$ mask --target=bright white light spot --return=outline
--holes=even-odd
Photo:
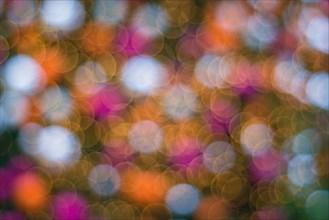
[[[64,127],[56,126],[50,126],[42,129],[39,133],[36,140],[36,148],[37,156],[42,160],[44,160],[50,163],[61,163],[65,165],[68,165],[73,163],[80,158],[80,144],[76,136]]]
[[[133,16],[133,27],[140,30],[140,33],[147,37],[153,38],[158,36],[166,31],[168,27],[168,19],[167,15],[165,11],[160,5],[152,4],[144,4],[142,7],[138,8],[136,12]]]
[[[156,60],[150,57],[144,56],[138,56],[130,59],[124,64],[122,71],[122,79],[124,83],[130,90],[143,94],[147,94],[151,93],[158,88],[162,86],[166,77],[165,71],[161,64]]]
[[[232,147],[229,143],[222,141],[216,141],[207,146],[203,154],[203,162],[207,169],[215,173],[221,173],[228,170],[234,165],[236,158],[236,154]]]
[[[122,20],[125,16],[127,12],[128,6],[127,1],[117,0],[109,0],[111,1],[105,0],[100,0],[93,2],[95,3],[94,10],[94,15],[96,19],[106,24],[116,24]]]
[[[187,184],[178,184],[170,188],[166,195],[166,203],[170,210],[177,214],[185,215],[187,214],[191,214],[197,207],[200,201],[200,195],[199,190],[194,187],[194,186]]]
[[[308,81],[306,87],[306,93],[309,100],[312,104],[323,109],[328,110],[329,110],[329,74],[320,72],[321,73],[316,73],[312,75],[311,76]]]
[[[26,55],[17,55],[12,57],[5,63],[4,70],[4,80],[6,85],[12,90],[23,93],[28,94],[32,94],[38,91],[42,83],[42,79],[43,71],[39,64],[32,58]]]
[[[196,79],[203,85],[209,88],[221,88],[226,82],[226,80],[229,76],[231,72],[231,68],[229,64],[223,58],[216,56],[208,54],[206,54],[198,60],[196,65],[195,70]]]
[[[143,153],[152,153],[156,151],[161,147],[163,140],[163,135],[161,129],[157,123],[147,120],[143,120],[145,121],[140,121],[134,124],[129,133],[129,142],[132,147],[138,151],[142,152]]]
[[[329,54],[329,20],[326,16],[322,15],[312,18],[312,19],[308,24],[306,30],[304,30],[305,32],[306,37],[311,46],[317,50],[327,54]]]
[[[68,0],[70,1],[62,0],[58,1],[50,0],[46,0],[42,3],[41,10],[41,16],[45,23],[49,25],[64,31],[68,31],[76,29],[83,23],[85,14],[84,13],[84,9],[80,1],[76,0]]]
[[[172,118],[175,120],[182,120],[186,119],[190,117],[194,114],[197,109],[197,103],[198,105],[197,96],[193,90],[192,90],[188,87],[184,85],[179,85],[172,87],[164,96],[163,103],[165,112]]]
[[[270,128],[265,124],[261,123],[252,123],[243,128],[240,138],[241,143],[245,152],[252,155],[261,153],[265,150],[271,147],[272,143],[272,132]]]
[[[114,194],[118,191],[120,184],[121,181],[120,176],[117,170],[111,166],[106,164],[101,164],[96,166],[90,171],[90,172],[88,176],[89,185],[92,190],[99,195],[104,196],[110,196]]]
[[[73,108],[72,103],[72,99],[67,90],[61,87],[52,87],[50,88],[49,88],[41,95],[40,100],[40,105],[41,111],[44,117],[49,120],[54,122],[63,120],[70,116],[71,113]]]
[[[314,158],[310,155],[304,154],[300,154],[302,155],[297,155],[292,159],[290,160],[288,164],[288,168],[287,172],[289,180],[295,185],[301,187],[312,184],[316,179],[315,169],[316,167],[316,162]]]

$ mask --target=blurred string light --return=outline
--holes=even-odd
[[[328,46],[328,0],[273,1],[134,1],[108,0],[90,1],[70,0],[18,1],[0,0],[0,135],[0,219],[87,219],[309,219],[328,219],[328,145],[329,123],[327,118],[329,109]]]

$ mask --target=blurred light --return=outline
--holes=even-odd
[[[329,192],[326,190],[319,190],[315,191],[309,195],[305,203],[305,207],[306,211],[310,218],[316,220],[320,220],[329,219],[328,206],[329,208]]]
[[[100,0],[95,2],[93,14],[96,19],[106,24],[116,24],[123,20],[126,15],[128,8],[128,6],[127,1],[117,0],[110,0],[112,1],[104,0]]]
[[[157,60],[153,58],[146,56],[138,56],[130,59],[125,63],[122,69],[122,79],[124,84],[131,90],[145,95],[151,93],[155,90],[163,85],[165,78],[165,70]]]
[[[242,145],[245,152],[252,155],[261,153],[272,146],[272,132],[270,128],[265,124],[261,123],[253,123],[244,127],[241,133],[240,140]]]
[[[305,89],[309,74],[302,66],[297,63],[294,63],[290,61],[281,61],[276,64],[274,74],[274,78],[273,76],[275,87],[276,85],[281,92],[289,94],[293,96],[299,101],[303,103],[308,104],[308,101],[306,97]]]
[[[146,36],[144,36],[143,31],[139,30],[137,30],[134,28],[130,26],[126,27],[122,26],[118,29],[116,41],[116,45],[119,51],[121,51],[129,57],[142,54],[145,54],[153,45],[150,39]]]
[[[39,134],[42,129],[42,128],[39,124],[35,123],[27,123],[20,129],[18,137],[18,144],[22,151],[28,154],[33,156],[37,156],[38,154],[37,147],[36,142],[37,144],[37,139]]]
[[[130,145],[136,150],[143,153],[153,153],[159,149],[162,145],[163,141],[163,135],[161,129],[157,123],[147,120],[143,120],[145,121],[140,121],[134,124],[130,131],[128,136]]]
[[[315,4],[321,2],[321,0],[302,0],[303,3],[311,4],[311,3]]]
[[[257,15],[250,16],[248,20],[248,25],[247,23],[246,29],[244,33],[244,39],[247,45],[254,49],[259,50],[266,48],[275,40],[277,33],[276,26],[275,28],[276,22],[274,18],[262,16],[263,15],[255,14]]]
[[[305,92],[305,88],[309,75],[307,72],[300,71],[295,74],[291,80],[291,83],[289,89],[289,93],[295,97],[296,99],[302,103],[308,104],[308,100],[307,100]]]
[[[4,1],[0,1],[0,13],[2,13],[4,8],[4,4],[5,2]]]
[[[42,2],[41,11],[41,16],[43,20],[46,24],[54,27],[64,31],[68,31],[76,29],[81,26],[84,21],[85,12],[83,6],[80,1],[76,0],[64,1],[60,1],[46,0]]]
[[[167,15],[165,11],[160,5],[152,4],[144,4],[143,6],[139,7],[133,16],[133,27],[140,30],[140,33],[147,37],[153,38],[159,36],[159,35],[164,33],[168,27],[168,20]]]
[[[84,197],[76,193],[72,192],[61,192],[59,193],[53,197],[51,204],[52,205],[51,210],[53,215],[53,219],[56,220],[69,220],[74,219],[79,220],[86,219],[86,216],[84,216],[84,211],[88,204]]]
[[[207,146],[203,154],[203,161],[206,168],[212,172],[217,173],[221,173],[226,171],[232,168],[236,160],[236,154],[232,147],[228,142],[220,141],[215,141]]]
[[[87,61],[78,67],[75,73],[74,78],[74,83],[79,91],[80,92],[86,95],[88,94],[92,94],[99,90],[101,88],[105,86],[104,83],[108,82],[107,81],[107,74],[104,68],[99,63],[91,61]]]
[[[321,142],[320,134],[317,130],[313,129],[305,129],[293,137],[292,144],[292,151],[297,154],[308,154],[319,153],[321,148],[322,140]]]
[[[190,214],[195,211],[200,201],[200,194],[198,190],[198,189],[191,185],[187,184],[178,184],[170,188],[166,195],[166,203],[170,210],[177,214],[185,215]]]
[[[116,166],[116,165],[124,162],[128,162],[133,160],[134,156],[133,153],[135,152],[125,139],[117,138],[112,138],[106,145],[103,150],[103,151],[108,158],[110,159],[112,166]]]
[[[267,13],[273,11],[279,7],[281,3],[280,1],[265,1],[251,0],[247,0],[248,5],[249,4],[258,11],[261,12]]]
[[[240,31],[245,25],[247,21],[248,17],[248,13],[247,9],[243,3],[244,2],[238,1],[221,1],[217,4],[215,13],[216,21],[225,29],[231,31]]]
[[[252,161],[249,166],[249,176],[251,180],[257,182],[257,181],[268,182],[272,181],[280,175],[281,173],[282,166],[283,162],[283,154],[280,153],[272,149],[268,149],[262,153],[253,157],[252,156]]]
[[[310,102],[314,105],[328,111],[329,109],[329,73],[320,72],[312,75],[311,76],[308,80],[306,87],[306,94]]]
[[[291,86],[291,82],[294,77],[298,71],[298,67],[294,66],[292,62],[288,61],[281,61],[276,64],[274,72],[274,77],[273,77],[275,85],[276,86],[277,86],[280,91],[284,93],[289,93]]]
[[[80,157],[81,152],[80,151],[80,144],[76,136],[67,129],[63,127],[53,125],[48,127],[43,128],[39,133],[36,140],[36,152],[34,152],[39,158],[48,162],[52,164],[61,163],[65,165],[71,164],[77,161]]]
[[[297,155],[292,158],[288,163],[288,167],[287,172],[289,179],[293,184],[297,186],[302,187],[309,185],[315,182],[316,178],[316,173],[315,175],[316,169],[316,162],[314,158],[310,155],[304,154],[300,155]]]
[[[101,164],[96,166],[89,172],[88,179],[90,188],[99,195],[104,197],[113,195],[117,192],[120,186],[120,176],[117,170],[111,166],[106,164]]]
[[[17,177],[14,181],[13,186],[13,198],[16,205],[26,211],[34,211],[43,209],[46,206],[47,202],[48,187],[46,183],[42,178],[35,174],[31,172],[25,172]]]
[[[4,129],[7,127],[16,126],[23,122],[27,117],[27,115],[30,109],[30,104],[27,98],[27,97],[24,96],[15,92],[7,91],[2,94],[2,96],[0,99],[1,103],[0,108],[0,130]]]
[[[2,211],[0,214],[0,219],[7,220],[24,220],[26,219],[25,214],[24,216],[21,212],[13,211]],[[1,6],[1,1],[0,4]]]
[[[89,101],[91,105],[91,107],[90,111],[97,120],[100,119],[105,119],[109,116],[120,115],[126,108],[129,103],[126,97],[120,89],[115,85],[109,84],[109,82],[106,86],[91,96]]]
[[[25,94],[33,94],[38,91],[43,81],[42,80],[43,70],[35,60],[29,56],[25,55],[17,55],[10,58],[5,64],[3,72],[4,76],[4,81],[9,88],[15,91],[24,93]]]
[[[204,55],[197,61],[195,69],[195,74],[198,81],[203,85],[209,88],[221,88],[226,82],[226,80],[229,76],[231,72],[231,68],[224,58],[216,56],[209,54],[205,54],[207,55]]]
[[[120,189],[121,193],[123,193],[125,197],[134,202],[141,204],[163,203],[165,195],[168,190],[171,183],[171,179],[168,176],[158,172],[152,171],[144,171],[137,168],[132,167],[122,174],[122,183]]]
[[[204,220],[227,219],[231,219],[230,216],[231,212],[229,204],[225,202],[225,201],[215,197],[216,196],[208,196],[200,201],[199,205],[198,205],[197,209],[193,215],[195,220]]]
[[[289,216],[289,215],[283,208],[275,206],[264,206],[266,207],[261,207],[260,210],[256,211],[251,219],[263,220],[268,219],[275,219],[286,220],[290,219]]]
[[[197,96],[194,91],[187,86],[181,84],[175,86],[171,88],[165,93],[163,101],[164,109],[165,111],[172,119],[177,120],[183,120],[189,118],[197,111],[198,103]]]
[[[71,97],[66,89],[62,87],[55,87],[55,86],[47,89],[41,96],[39,102],[40,100],[40,105],[41,111],[44,117],[48,120],[53,122],[57,122],[68,118],[70,115],[72,111],[73,107],[73,101]]]
[[[30,24],[36,16],[38,11],[36,7],[35,2],[34,0],[29,0],[31,1],[12,1],[8,4],[9,6],[7,10],[7,15],[9,19],[10,20],[19,25],[25,26],[26,25]]]
[[[324,15],[320,15],[310,19],[312,20],[310,21],[309,21],[307,26],[305,30],[303,30],[310,45],[317,50],[324,53],[329,54],[329,27],[328,29],[329,23],[329,19]]]
[[[202,146],[199,142],[199,141],[194,138],[190,137],[182,137],[176,141],[168,151],[171,163],[175,166],[172,167],[173,169],[177,167],[179,170],[186,171],[198,171],[199,166],[202,162]]]

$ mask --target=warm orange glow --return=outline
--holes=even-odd
[[[144,204],[159,203],[163,202],[166,193],[170,186],[169,181],[167,177],[163,175],[153,171],[143,171],[137,172],[133,170],[129,170],[123,174],[122,179],[121,192],[132,201]]]
[[[44,208],[47,203],[47,198],[48,190],[45,181],[41,178],[35,174],[30,172],[22,174],[18,177],[16,179],[13,186],[13,199],[16,205],[25,211],[34,211],[39,210]]]
[[[62,78],[63,74],[66,70],[66,64],[65,60],[66,58],[62,52],[57,48],[53,47],[54,48],[47,48],[45,52],[38,53],[36,56],[36,59],[40,64],[43,69],[46,78],[48,83],[51,83],[59,81]]]
[[[82,45],[81,45],[87,52],[95,54],[100,54],[98,53],[104,52],[109,49],[110,45],[110,43],[113,39],[114,35],[113,29],[111,27],[102,25],[103,24],[95,23],[89,23],[86,28],[84,33],[85,37],[83,38],[82,39]]]
[[[222,52],[226,52],[231,50],[237,47],[238,45],[238,39],[236,35],[234,33],[227,30],[218,25],[214,20],[208,21],[210,22],[205,23],[205,26],[202,32],[202,37],[211,49]]]

